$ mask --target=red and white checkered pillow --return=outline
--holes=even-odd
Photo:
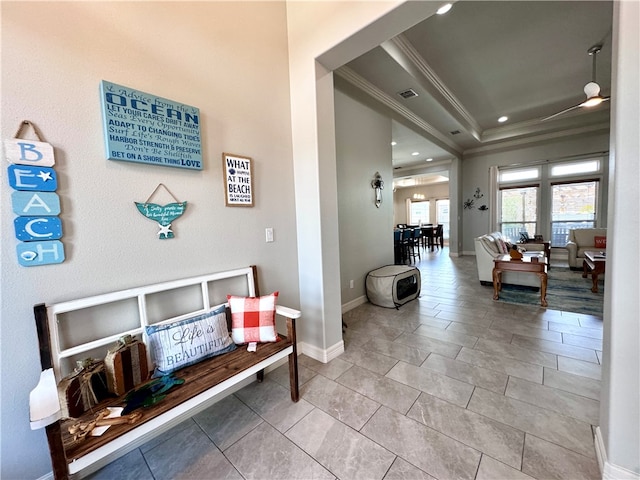
[[[231,311],[232,337],[235,344],[244,344],[252,342],[273,342],[277,341],[277,333],[275,327],[275,314],[276,302],[279,292],[272,293],[272,294],[260,297],[244,297],[228,295],[227,297]]]

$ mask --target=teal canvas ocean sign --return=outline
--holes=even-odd
[[[174,234],[171,227],[173,221],[183,215],[187,205],[186,200],[185,202],[171,203],[163,206],[153,203],[145,203],[135,202],[136,207],[141,214],[147,218],[158,223],[159,227],[159,230],[157,234],[159,239],[167,239],[174,238]]]
[[[108,159],[197,170],[203,170],[200,124],[199,120],[200,114],[198,108],[102,80],[100,87],[105,142]]]

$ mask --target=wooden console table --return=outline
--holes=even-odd
[[[603,274],[605,271],[606,261],[606,257],[604,253],[593,251],[585,251],[585,258],[583,262],[583,272],[582,277],[586,278],[589,273],[591,273],[592,279],[592,287],[591,291],[594,293],[598,293],[598,278],[599,274]]]
[[[508,271],[534,273],[540,277],[541,285],[540,289],[541,299],[541,306],[547,307],[546,295],[547,285],[547,265],[545,257],[533,256],[535,257],[526,256],[518,260],[514,260],[508,255],[502,255],[494,259],[494,267],[492,273],[494,292],[493,300],[499,300],[499,292],[502,290],[501,277],[503,271]]]

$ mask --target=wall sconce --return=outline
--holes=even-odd
[[[382,201],[382,196],[381,192],[384,187],[384,183],[380,174],[376,171],[374,178],[371,182],[371,186],[375,189],[375,204],[378,209]]]

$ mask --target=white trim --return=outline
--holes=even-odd
[[[343,314],[367,302],[368,301],[366,295],[363,295],[342,305],[342,310],[341,310]]]
[[[602,480],[640,480],[640,473],[636,473],[625,468],[613,464],[608,461],[605,447],[600,427],[596,427],[596,431],[594,440],[597,460],[602,476]]]
[[[298,342],[298,350],[303,354],[323,363],[327,363],[337,357],[344,352],[344,343],[342,340],[327,349],[321,349],[319,348],[304,342]]]
[[[468,255],[472,256],[476,256],[476,254],[475,250],[471,251],[463,251],[462,254],[464,256]]]

